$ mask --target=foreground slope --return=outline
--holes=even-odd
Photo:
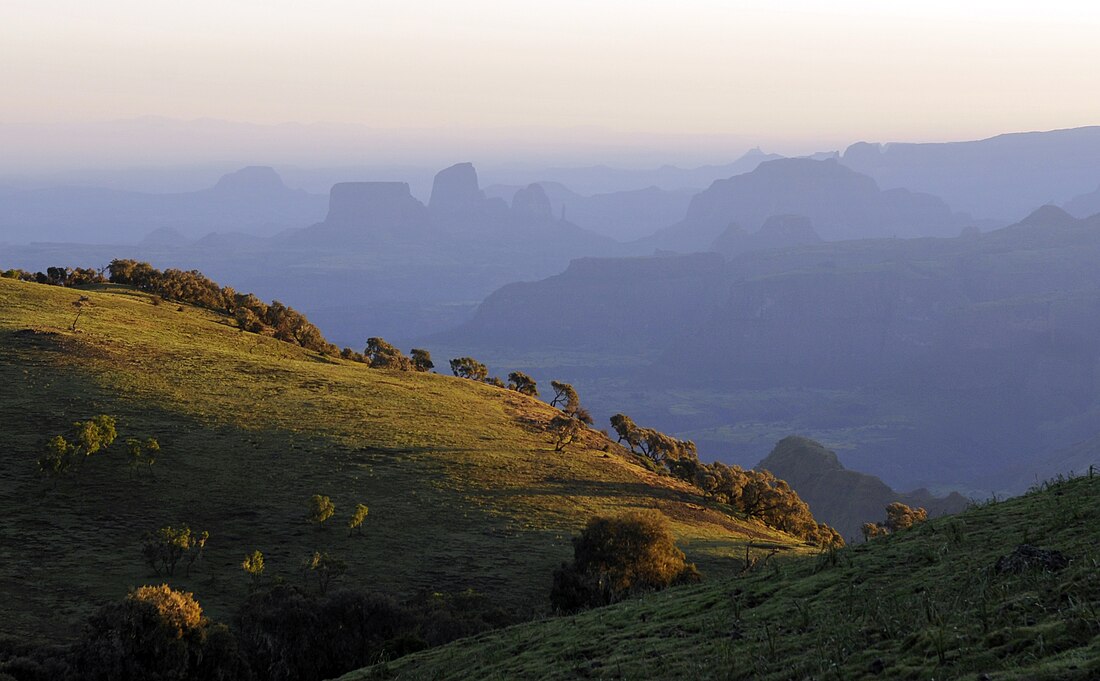
[[[436,679],[800,679],[853,678],[1015,680],[1100,678],[1100,570],[1095,528],[1100,519],[1100,480],[1099,476],[1058,482],[1023,497],[976,508],[958,516],[934,520],[907,531],[831,553],[770,564],[745,577],[713,580],[694,587],[678,588],[579,615],[518,626],[461,641],[342,677],[344,681]],[[997,562],[1023,542],[1063,552],[1069,567],[1046,569],[1038,565],[1019,573],[997,569]]]
[[[213,619],[228,619],[249,588],[239,563],[256,548],[266,556],[267,578],[299,579],[300,561],[315,550],[327,551],[348,563],[347,587],[404,594],[474,588],[508,607],[537,612],[545,607],[552,568],[572,555],[568,537],[594,514],[640,507],[658,508],[670,518],[683,546],[704,572],[726,570],[745,540],[795,543],[782,534],[709,506],[690,488],[640,468],[595,432],[584,446],[556,454],[543,426],[558,411],[517,393],[447,376],[383,371],[310,353],[296,346],[237,330],[228,317],[109,285],[85,291],[0,279],[0,416],[6,446],[0,459],[0,544],[5,548],[0,567],[0,635],[67,640],[95,605],[122,597],[131,586],[164,581],[141,561],[141,536],[162,526],[186,524],[211,533],[204,557],[187,576],[180,570],[167,582],[194,593]],[[38,474],[36,461],[48,437],[67,432],[73,422],[103,413],[118,418],[119,442],[82,463],[73,475],[52,484]],[[128,437],[157,437],[163,448],[151,475],[132,476],[127,470],[122,442]],[[313,494],[330,495],[336,506],[335,527],[318,531],[305,522],[306,500]],[[342,528],[357,502],[371,507],[363,536],[349,536]],[[89,297],[75,332],[70,330],[79,296]]]

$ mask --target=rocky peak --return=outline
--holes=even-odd
[[[485,201],[485,195],[479,188],[476,170],[470,162],[456,164],[437,173],[434,179],[432,191],[428,206],[434,211],[438,210],[443,211],[466,210],[477,206]]]
[[[547,194],[541,185],[536,183],[517,191],[512,200],[511,210],[516,217],[524,220],[535,221],[548,221],[553,219],[551,203]]]

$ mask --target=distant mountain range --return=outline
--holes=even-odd
[[[652,186],[646,188],[585,196],[557,182],[541,182],[537,183],[546,193],[553,213],[585,229],[624,242],[637,240],[681,219],[696,192],[690,189],[670,190]],[[493,185],[484,189],[487,195],[510,201],[522,187],[514,185]]]
[[[874,178],[883,189],[900,188],[932,194],[941,198],[955,211],[967,213],[978,219],[991,219],[1004,224],[1020,220],[1036,207],[1049,203],[1061,204],[1080,194],[1095,189],[1100,182],[1100,126],[1061,130],[1005,134],[983,140],[946,143],[927,143],[853,144],[844,151],[841,161],[845,166]]]
[[[874,180],[842,165],[835,159],[779,159],[760,164],[754,171],[716,182],[693,198],[683,219],[642,242],[656,247],[684,252],[708,249],[719,236],[733,225],[751,232],[757,231],[769,217],[785,214],[798,214],[810,218],[817,234],[826,241],[874,237],[955,236],[968,221],[968,217],[954,214],[942,200],[926,194],[915,194],[904,189],[880,190]]]
[[[268,167],[248,167],[224,176],[212,187],[199,191],[170,194],[157,194],[88,187],[58,187],[0,193],[0,240],[13,243],[40,242],[113,243],[135,243],[155,230],[170,229],[186,238],[196,238],[215,231],[248,232],[257,235],[268,235],[315,221],[324,214],[326,197],[288,188],[274,170]]]
[[[970,232],[956,238],[843,241],[743,253],[727,261],[717,254],[576,261],[563,273],[540,282],[508,285],[487,298],[468,325],[435,340],[442,345],[479,348],[485,356],[523,357],[529,370],[542,376],[569,366],[597,410],[635,412],[638,422],[652,422],[702,443],[704,452],[744,463],[765,440],[798,431],[837,447],[845,463],[903,486],[954,485],[968,490],[1015,489],[1063,467],[1051,455],[1100,431],[1100,288],[1100,216],[1081,221],[1050,205],[1013,226],[987,233]]]

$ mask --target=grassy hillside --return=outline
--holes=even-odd
[[[5,444],[0,459],[0,604],[0,636],[67,640],[94,605],[121,597],[131,586],[162,581],[141,561],[140,542],[143,532],[185,523],[211,534],[205,556],[192,573],[167,580],[195,594],[211,617],[226,620],[248,590],[239,562],[255,548],[265,553],[268,578],[298,579],[298,565],[313,550],[327,551],[349,563],[345,585],[402,594],[475,588],[506,606],[537,612],[546,606],[552,568],[572,555],[568,538],[593,514],[639,507],[660,508],[670,519],[684,549],[706,574],[731,571],[747,540],[794,544],[787,536],[709,507],[691,488],[645,471],[593,433],[586,446],[555,454],[542,425],[557,411],[517,393],[446,376],[373,370],[362,364],[323,357],[267,337],[239,332],[227,317],[196,308],[154,303],[150,296],[108,284],[86,292],[0,278],[0,422]],[[119,443],[87,460],[72,476],[53,485],[37,472],[36,460],[46,439],[100,412],[118,417]],[[131,477],[120,442],[130,436],[157,437],[163,447],[152,477]],[[335,527],[320,532],[305,522],[306,500],[315,493],[330,495],[336,505]],[[363,537],[351,537],[341,528],[357,502],[371,507]],[[80,294],[90,297],[76,332],[69,331]]]
[[[913,529],[835,552],[773,563],[745,577],[713,580],[694,587],[678,588],[575,616],[522,625],[467,639],[343,677],[343,681],[445,679],[837,679],[855,678],[1009,680],[1100,679],[1100,549],[1095,528],[1100,520],[1100,480],[1099,476],[1058,482],[1026,496],[973,509],[961,515],[930,521]],[[997,561],[1023,543],[1060,551],[1071,561],[1063,570],[1032,569],[1019,573],[998,571]]]

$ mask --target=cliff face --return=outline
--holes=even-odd
[[[408,184],[399,182],[351,182],[335,184],[330,193],[329,211],[325,222],[334,223],[359,224],[380,227],[397,227],[426,222],[427,215],[423,205],[412,196]]]
[[[803,437],[790,436],[778,442],[770,453],[756,465],[756,469],[770,471],[780,478],[786,480],[802,499],[808,503],[816,519],[835,527],[848,541],[861,538],[861,525],[866,522],[882,522],[885,518],[885,507],[892,502],[900,502],[913,507],[924,507],[931,517],[960,512],[968,506],[968,500],[956,493],[941,498],[933,496],[926,489],[908,493],[896,492],[877,477],[845,468],[834,453],[819,443]]]
[[[428,206],[432,211],[443,213],[474,210],[478,209],[486,200],[484,193],[480,190],[476,170],[471,163],[466,162],[453,165],[441,171],[435,176]]]

